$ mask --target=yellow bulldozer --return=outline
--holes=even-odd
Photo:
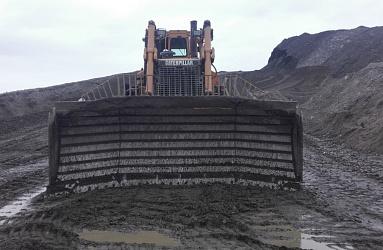
[[[101,188],[153,184],[183,185],[213,183],[222,183],[265,186],[289,189],[297,189],[302,178],[303,155],[302,122],[295,102],[258,100],[255,85],[237,75],[229,74],[218,74],[214,66],[215,52],[211,45],[213,34],[210,21],[205,21],[202,29],[197,29],[197,21],[191,21],[190,30],[170,30],[158,29],[153,21],[149,21],[144,38],[144,65],[143,70],[131,73],[115,75],[85,94],[77,102],[56,102],[49,115],[49,180],[48,191],[52,193],[73,192],[81,192]]]
[[[211,95],[220,91],[218,87],[217,72],[212,72],[212,65],[215,56],[214,49],[210,46],[213,39],[213,31],[210,25],[210,21],[205,21],[202,29],[197,30],[197,21],[191,21],[191,26],[190,31],[184,30],[173,30],[167,31],[163,29],[156,29],[154,21],[149,21],[148,26],[144,40],[145,44],[144,57],[145,62],[144,66],[146,93],[150,95],[174,96],[178,95],[183,96],[194,96]]]

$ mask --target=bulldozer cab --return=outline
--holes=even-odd
[[[157,47],[160,52],[159,54],[160,54],[159,58],[172,58],[174,57],[179,58],[181,57],[190,58],[190,34],[188,31],[184,30],[171,30],[173,31],[168,31],[165,37],[159,39]],[[160,30],[161,33],[161,31],[166,32],[165,30]]]

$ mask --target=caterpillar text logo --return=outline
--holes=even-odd
[[[189,60],[166,60],[165,62],[165,66],[191,66],[193,65],[193,61]]]

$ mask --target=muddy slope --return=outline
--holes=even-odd
[[[378,153],[383,153],[383,132],[382,128],[383,98],[381,94],[383,89],[383,46],[381,42],[383,38],[383,27],[368,28],[363,26],[350,30],[328,31],[316,34],[304,34],[283,40],[274,50],[271,55],[268,63],[262,70],[242,73],[244,77],[255,82],[258,87],[264,90],[271,90],[278,91],[288,98],[299,102],[303,112],[306,132],[317,136],[331,138],[336,142],[345,144],[349,147],[367,152]]]
[[[70,83],[44,88],[17,91],[0,94],[0,168],[5,168],[14,166],[20,164],[36,161],[47,156],[47,127],[48,113],[55,101],[78,100],[82,93],[86,92],[98,84],[106,80],[109,77],[101,77],[103,78],[92,79],[85,81]]]

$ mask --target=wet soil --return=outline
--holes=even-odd
[[[55,197],[36,197],[28,209],[11,218],[1,218],[7,220],[0,228],[0,249],[115,249],[146,248],[153,249],[174,248],[185,249],[206,248],[279,249],[310,249],[383,249],[383,156],[362,154],[314,137],[305,136],[305,153],[304,182],[301,189],[295,192],[243,186],[221,184],[188,186],[144,186],[99,190],[86,193]],[[46,184],[46,160],[39,163],[10,167],[1,173],[0,194],[1,207],[15,199],[26,191]],[[151,231],[173,239],[178,243],[174,246],[163,246],[149,241],[131,242],[98,242],[81,238],[81,233],[94,230],[112,232],[119,234],[134,234],[141,231]]]
[[[177,241],[166,235],[159,233],[155,231],[141,231],[130,233],[124,233],[112,231],[103,231],[95,230],[89,231],[85,230],[79,234],[80,239],[83,239],[88,241],[99,242],[103,243],[106,242],[111,242],[115,243],[120,242],[131,244],[153,244],[161,246],[174,247],[178,245]]]
[[[24,165],[9,166],[0,165],[2,167],[0,173],[0,208],[8,204],[13,201],[18,197],[36,188],[40,188],[47,185],[48,175],[48,163],[47,159],[41,159],[37,162],[33,161]]]

